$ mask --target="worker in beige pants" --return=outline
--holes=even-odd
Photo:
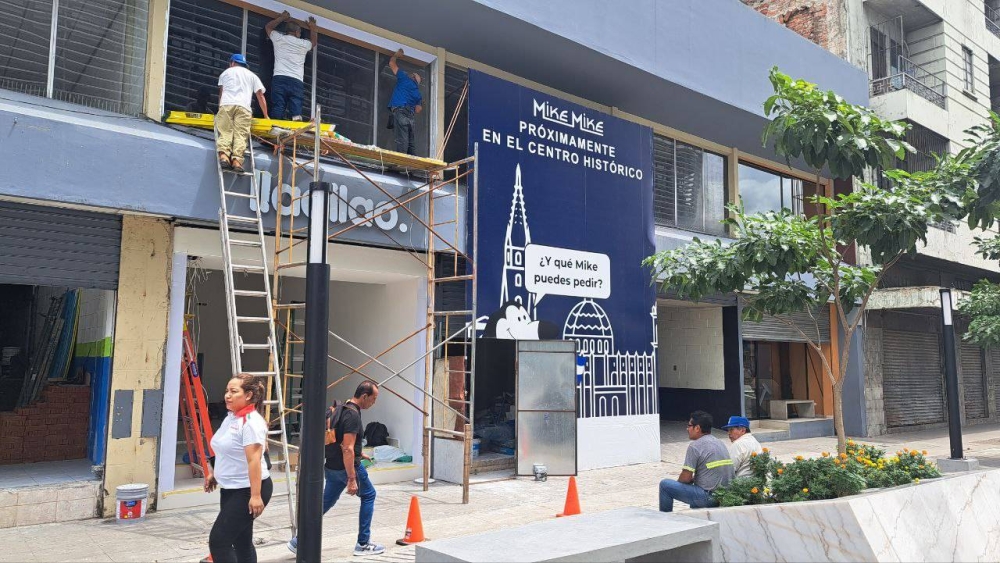
[[[219,76],[220,97],[219,110],[215,118],[218,157],[222,168],[243,171],[243,159],[247,147],[252,121],[251,101],[255,95],[265,118],[269,120],[267,104],[264,95],[265,89],[259,78],[246,68],[247,63],[243,54],[234,54],[230,59],[230,67]]]

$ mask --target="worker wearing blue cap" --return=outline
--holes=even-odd
[[[244,155],[249,143],[249,136],[253,117],[251,103],[255,95],[265,119],[269,119],[267,105],[264,95],[265,89],[259,78],[247,68],[247,61],[241,53],[231,55],[229,68],[220,75],[218,83],[220,88],[219,101],[219,110],[215,119],[217,137],[216,141],[219,161],[222,168],[242,172]]]
[[[721,428],[727,431],[731,443],[729,447],[730,455],[734,465],[735,477],[744,477],[752,475],[752,469],[751,462],[754,455],[762,453],[762,447],[755,437],[751,435],[749,419],[741,416],[730,416],[728,423]]]

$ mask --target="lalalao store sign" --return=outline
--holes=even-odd
[[[641,261],[654,252],[652,148],[652,130],[476,71],[470,71],[469,110],[470,152],[478,147],[479,214],[478,281],[479,335],[485,338],[575,340],[583,366],[577,381],[579,470],[660,460],[657,399],[655,290]]]
[[[402,207],[397,207],[397,201],[409,199],[426,188],[424,180],[367,171],[366,175],[379,184],[381,191],[356,172],[348,168],[321,162],[322,180],[331,184],[329,220],[331,235],[355,224],[351,230],[344,233],[338,240],[395,248],[426,249],[426,230],[414,216],[426,222],[427,214],[427,197],[420,197]],[[309,214],[308,198],[298,198],[309,191],[309,185],[313,178],[310,165],[297,173],[295,185],[288,183],[288,162],[285,163],[285,182],[279,184],[278,159],[272,156],[258,153],[255,158],[261,194],[259,199],[230,198],[230,214],[250,216],[259,208],[261,212],[265,231],[274,230],[277,217],[281,217],[285,233],[291,224],[296,228],[307,227]],[[211,188],[203,186],[202,192],[209,191],[215,196],[207,205],[198,207],[205,219],[218,219],[218,186],[213,182]],[[442,197],[435,201],[436,220],[449,221],[454,215],[454,198]],[[245,185],[235,187],[236,191],[249,192],[249,177],[238,180]],[[441,235],[450,240],[452,229],[443,229]]]

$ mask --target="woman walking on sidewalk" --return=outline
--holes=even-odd
[[[216,487],[220,487],[220,511],[210,533],[209,544],[212,560],[216,563],[242,562],[256,563],[257,555],[253,543],[253,524],[256,517],[260,516],[271,497],[273,489],[264,453],[267,443],[267,425],[261,413],[265,390],[263,382],[248,374],[239,374],[228,382],[224,400],[229,413],[213,437],[211,445],[215,453],[213,467],[205,470],[205,492],[212,492]]]

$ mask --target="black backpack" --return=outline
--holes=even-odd
[[[368,424],[365,429],[364,433],[364,437],[367,447],[374,447],[388,445],[388,439],[389,435],[387,427],[381,423],[376,421]]]

